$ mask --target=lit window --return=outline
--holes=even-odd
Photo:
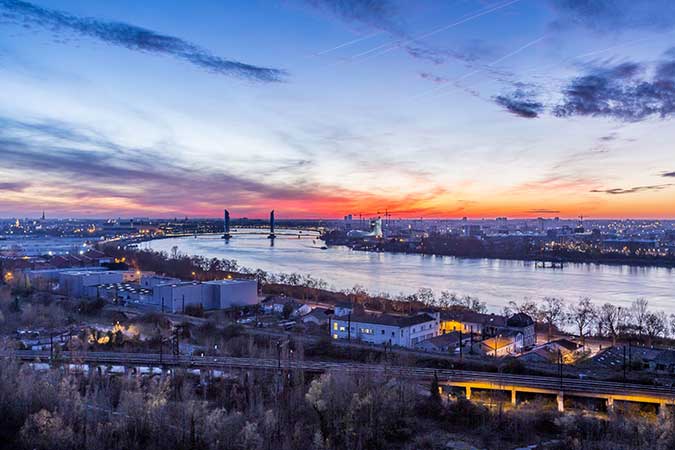
[[[347,330],[346,329],[344,326],[341,326],[339,329],[339,331],[343,332]]]
[[[333,339],[338,339],[338,335],[336,334],[334,334],[333,337]]]
[[[338,329],[338,324],[339,323],[335,322],[333,324],[333,328],[336,332]]]

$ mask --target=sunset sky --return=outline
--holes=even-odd
[[[48,217],[219,216],[226,206],[234,217],[260,217],[274,207],[280,217],[337,217],[388,210],[396,217],[646,217],[675,218],[675,3],[671,0],[406,0],[281,0],[209,1],[148,0],[0,1],[0,217],[36,216],[46,209]]]

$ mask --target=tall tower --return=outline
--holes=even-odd
[[[43,209],[41,220],[44,221],[45,219],[45,212]]]
[[[223,239],[229,239],[232,237],[230,231],[230,215],[228,210],[224,208],[224,232]]]
[[[270,233],[268,237],[268,238],[273,239],[276,237],[275,234],[275,212],[273,209],[270,213]]]

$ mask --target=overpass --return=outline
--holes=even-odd
[[[151,367],[193,369],[208,373],[217,370],[231,370],[235,369],[272,371],[285,370],[300,370],[312,373],[341,372],[375,376],[393,376],[428,383],[436,377],[441,386],[461,388],[465,390],[467,400],[471,398],[474,390],[506,391],[511,393],[511,402],[516,405],[519,393],[540,394],[556,397],[559,411],[563,411],[565,397],[603,399],[606,403],[608,410],[612,409],[615,401],[635,402],[659,405],[661,411],[668,405],[675,405],[675,389],[668,387],[571,378],[459,370],[423,368],[346,362],[296,360],[288,358],[259,358],[196,356],[149,353],[89,352],[60,352],[52,357],[48,351],[17,350],[0,352],[0,357],[18,360],[24,362],[41,362],[95,366]]]

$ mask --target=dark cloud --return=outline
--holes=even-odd
[[[340,18],[349,22],[355,22],[367,25],[382,30],[398,34],[402,33],[401,26],[397,23],[398,9],[395,4],[387,0],[305,0],[306,3],[316,8],[333,14]]]
[[[506,95],[501,95],[494,97],[494,101],[499,105],[505,108],[510,112],[521,117],[528,118],[536,118],[544,109],[544,105],[535,98],[535,94],[533,92],[519,88],[510,94]]]
[[[437,84],[442,84],[446,83],[450,80],[449,79],[445,77],[439,76],[429,73],[425,72],[422,72],[418,75],[422,78]]]
[[[24,182],[0,182],[0,192],[5,191],[10,191],[19,192],[24,190],[30,187],[30,183]]]
[[[216,74],[231,75],[256,81],[273,82],[282,80],[286,74],[283,70],[256,66],[216,56],[194,44],[185,41],[179,38],[162,34],[136,26],[120,22],[107,21],[91,18],[81,18],[59,11],[40,7],[27,2],[14,0],[0,0],[0,23],[17,25],[26,28],[42,28],[55,33],[60,39],[68,33],[97,39],[106,43],[123,47],[131,50],[171,56],[188,62],[200,68]]]
[[[675,111],[675,62],[669,53],[665,59],[658,63],[651,79],[641,76],[647,70],[643,65],[632,62],[621,64],[607,68],[591,68],[583,75],[575,78],[563,88],[563,101],[553,109],[553,114],[559,117],[580,116],[598,116],[609,117],[625,121],[639,121],[652,116],[657,115],[663,118],[671,116]]]
[[[643,192],[648,191],[662,190],[672,186],[675,184],[669,183],[670,184],[655,185],[643,186],[639,186],[625,189],[623,188],[615,188],[603,190],[594,189],[589,192],[596,193],[604,193],[614,195],[630,194]]]
[[[560,210],[546,209],[532,209],[525,211],[526,213],[535,214],[556,214],[560,213]]]
[[[675,177],[675,171],[671,171],[673,172],[665,172],[661,174],[661,176],[666,177]]]
[[[555,25],[559,27],[580,26],[602,32],[616,32],[625,29],[668,29],[675,23],[675,3],[671,0],[549,0],[558,14]]]

